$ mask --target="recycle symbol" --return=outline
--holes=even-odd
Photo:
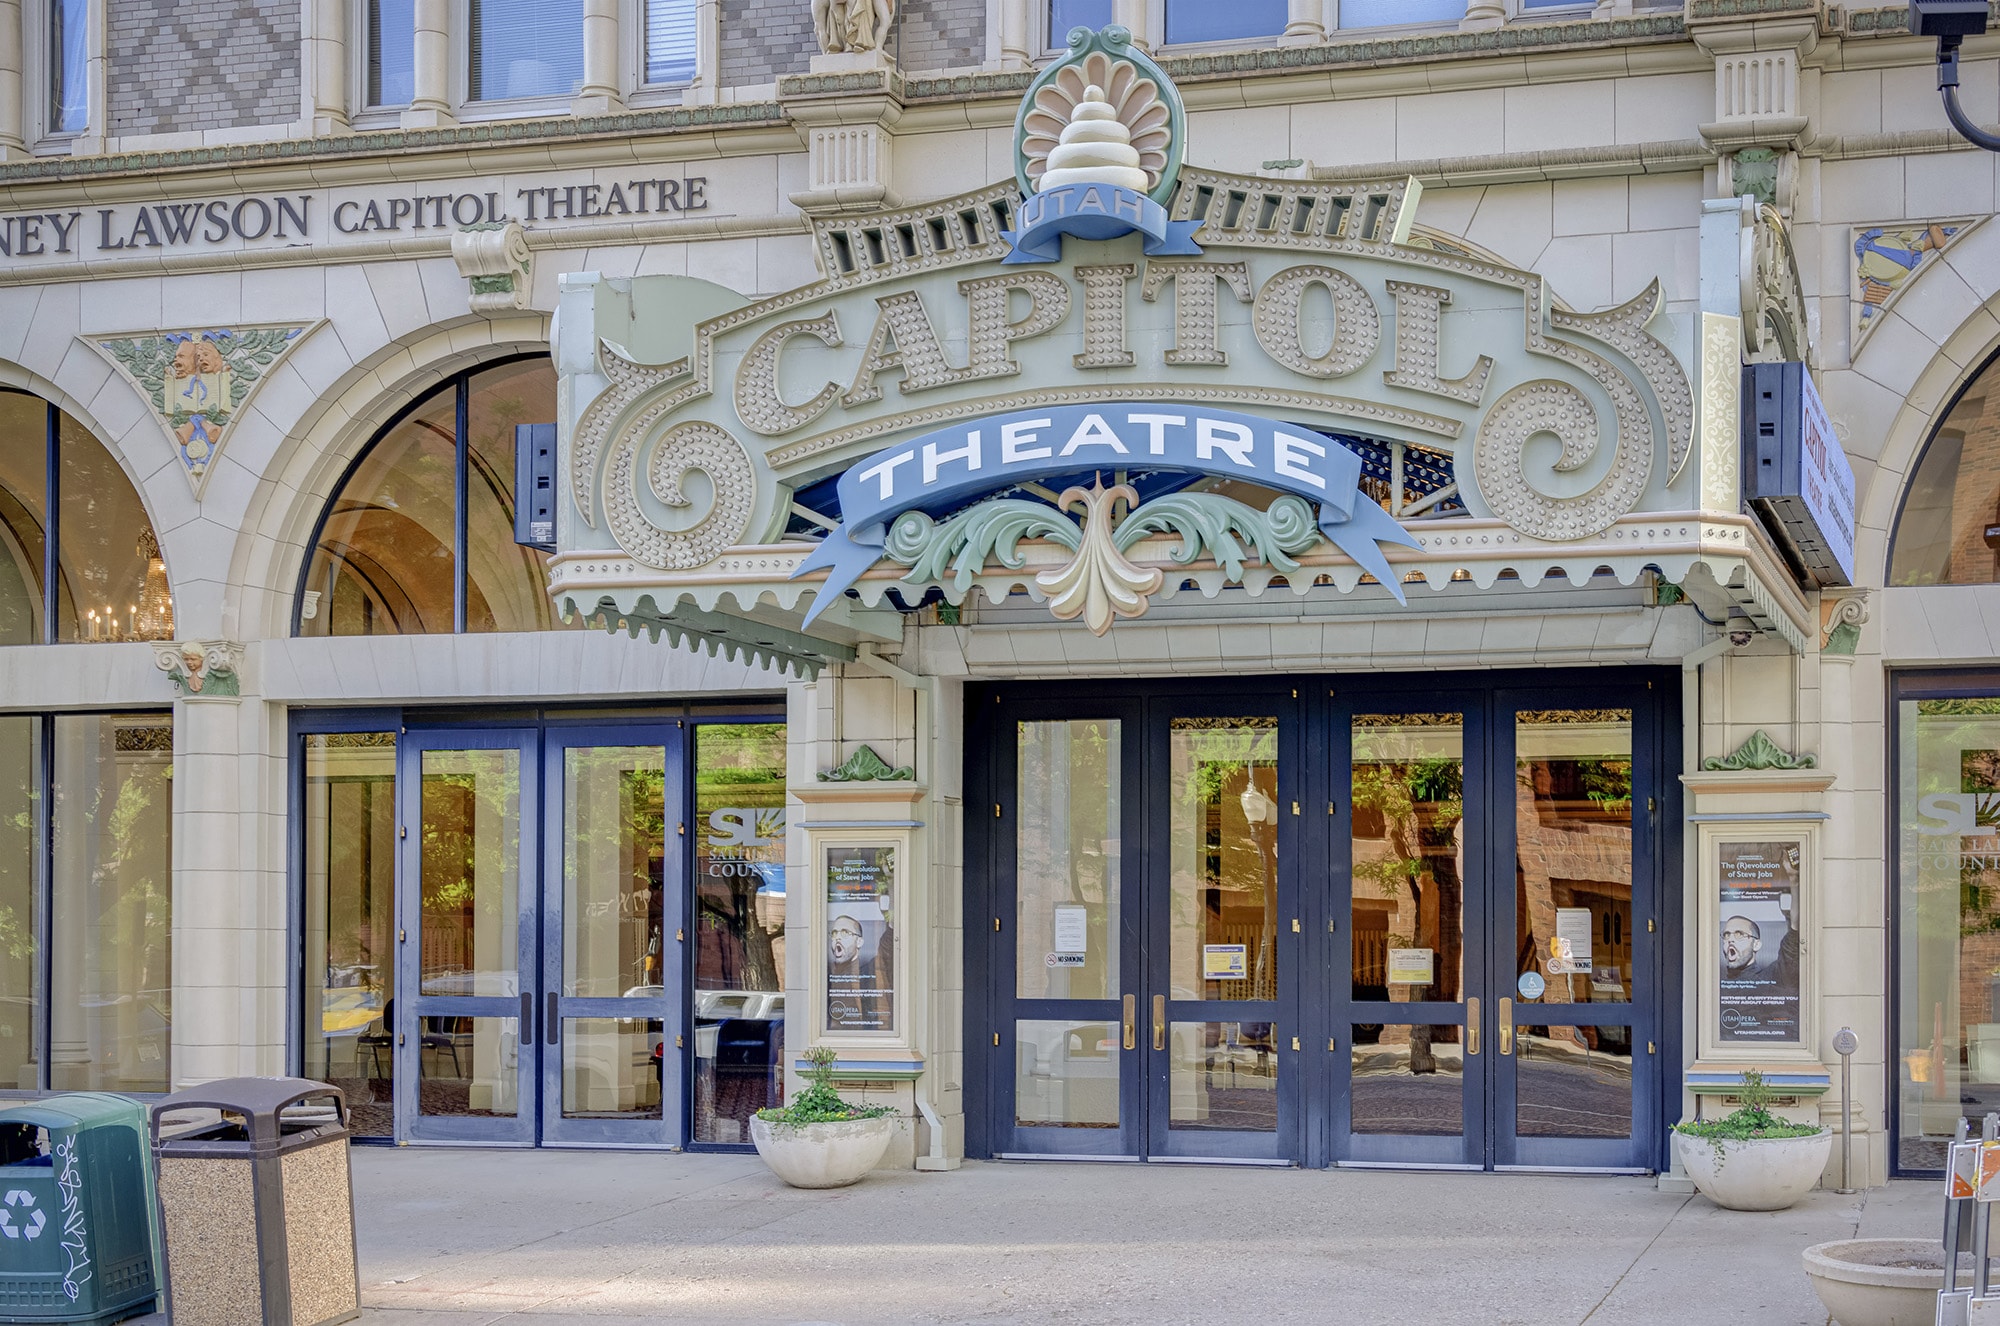
[[[36,1207],[34,1195],[27,1190],[9,1190],[0,1202],[0,1225],[0,1233],[10,1239],[25,1237],[30,1240],[37,1238],[44,1229],[46,1222],[45,1212]],[[10,1209],[19,1206],[29,1208],[28,1217],[24,1226],[17,1226],[12,1222]]]

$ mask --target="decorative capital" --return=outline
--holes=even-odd
[[[1762,729],[1758,729],[1730,755],[1703,759],[1702,769],[1713,772],[1734,772],[1772,770],[1790,771],[1816,768],[1816,757],[1808,753],[1794,757],[1781,749]]]
[[[1851,656],[1856,653],[1861,625],[1867,621],[1866,595],[1864,591],[1839,595],[1823,592],[1820,604],[1820,653],[1829,656]]]
[[[863,744],[856,749],[845,762],[835,768],[820,771],[817,776],[820,782],[908,781],[914,780],[914,769],[910,766],[891,767],[870,746]]]
[[[182,699],[237,699],[241,693],[241,672],[245,651],[243,643],[224,640],[201,641],[162,641],[154,643],[155,665],[173,680]]]
[[[471,282],[470,305],[473,312],[489,316],[516,312],[528,308],[532,258],[522,225],[515,221],[500,223],[482,223],[460,229],[452,238],[452,256],[461,274]]]
[[[235,420],[263,379],[305,336],[316,323],[267,326],[207,328],[90,338],[91,344],[140,392],[167,433],[172,450],[197,499],[201,497],[207,476]]]

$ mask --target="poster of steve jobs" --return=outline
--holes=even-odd
[[[826,1025],[829,1030],[889,1032],[895,1028],[894,1001],[895,964],[893,920],[894,845],[834,845],[825,847],[824,863],[828,928]]]
[[[1796,840],[1719,842],[1720,919],[1720,1040],[1725,1043],[1798,1043],[1800,1036],[1800,945],[1796,921],[1802,844]]]

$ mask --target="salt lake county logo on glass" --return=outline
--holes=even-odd
[[[1079,27],[1068,34],[1069,54],[1045,70],[1030,86],[1016,121],[1016,178],[1022,192],[1017,229],[1003,234],[1011,247],[1005,263],[1053,262],[1060,259],[1062,235],[1105,241],[1136,232],[1143,235],[1146,255],[1199,255],[1191,237],[1200,221],[1169,221],[1164,205],[1173,193],[1182,156],[1184,115],[1177,89],[1155,63],[1130,46],[1130,32],[1114,24],[1096,32]]]

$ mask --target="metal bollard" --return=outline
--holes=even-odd
[[[1851,1181],[1852,1119],[1851,1086],[1851,1060],[1858,1046],[1858,1038],[1851,1028],[1843,1027],[1834,1035],[1832,1044],[1841,1061],[1841,1103],[1842,1123],[1841,1146],[1841,1187],[1835,1191],[1843,1195],[1851,1195],[1855,1190]]]

